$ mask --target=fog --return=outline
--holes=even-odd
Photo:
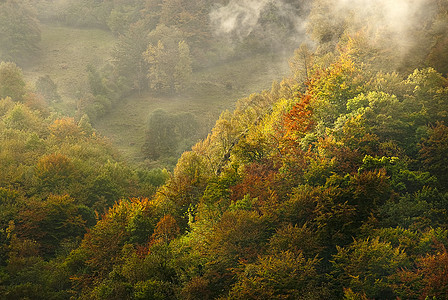
[[[386,42],[388,47],[393,48],[397,55],[402,58],[415,47],[420,46],[415,44],[423,42],[418,40],[419,31],[426,29],[433,22],[437,12],[437,2],[429,0],[396,0],[392,1],[384,0],[377,0],[373,1],[365,0],[347,0],[329,1],[324,0],[313,2],[313,12],[307,22],[307,31],[312,34],[324,30],[328,30],[339,27],[346,32],[350,34],[355,34],[361,30],[367,35],[370,44],[375,46],[384,47]],[[328,25],[321,28],[322,24]],[[320,32],[321,35],[325,33]]]
[[[0,27],[5,29],[0,35],[0,59],[14,62],[22,68],[31,89],[38,82],[47,82],[53,88],[49,92],[42,86],[36,87],[46,98],[62,99],[56,103],[47,101],[52,110],[78,118],[87,114],[93,124],[107,136],[118,136],[115,143],[132,157],[144,157],[141,148],[146,137],[145,127],[153,111],[163,109],[171,113],[173,121],[177,113],[190,112],[198,118],[205,136],[223,109],[232,108],[237,99],[270,87],[273,80],[280,80],[289,75],[288,60],[303,42],[319,55],[337,54],[338,45],[349,37],[362,33],[371,47],[381,55],[387,52],[388,65],[381,61],[378,67],[392,71],[406,68],[410,70],[423,63],[428,56],[428,48],[435,44],[435,37],[431,36],[436,17],[439,12],[438,2],[430,0],[313,0],[231,0],[223,1],[151,0],[113,1],[79,0],[31,1],[13,0],[0,3]],[[176,156],[197,140],[178,142],[187,146],[176,145]],[[123,128],[134,125],[143,127],[138,134],[128,134]],[[124,127],[120,118],[126,118],[127,123]],[[299,60],[296,67],[303,67]]]
[[[421,29],[430,18],[434,12],[434,2],[426,0],[393,0],[395,1],[381,0],[372,1],[364,0],[339,0],[332,7],[331,13],[337,18],[352,13],[357,22],[368,28],[375,34],[393,35],[394,39],[397,43],[402,43],[409,39],[413,38],[412,33],[417,29]]]
[[[268,38],[277,43],[287,44],[292,43],[299,44],[303,41],[308,39],[305,31],[306,17],[309,7],[308,3],[301,3],[304,1],[297,1],[292,4],[282,0],[277,1],[267,0],[246,0],[244,1],[232,0],[226,5],[218,6],[210,12],[210,18],[215,34],[219,37],[224,38],[235,39],[241,41],[255,31],[263,31],[263,37]],[[281,19],[284,24],[289,24],[288,28],[283,28],[289,35],[281,37],[286,40],[279,40],[278,32],[272,31],[273,29],[262,25],[267,21],[262,19],[262,14],[268,10],[275,11],[277,17]]]
[[[270,0],[250,0],[242,1],[232,0],[229,4],[212,11],[210,14],[211,21],[215,29],[215,34],[226,34],[235,33],[240,38],[248,36],[254,29],[257,25],[260,17],[261,12],[265,7],[265,6],[271,2]]]
[[[312,1],[296,1],[248,0],[242,1],[232,0],[225,5],[217,5],[210,13],[210,19],[214,34],[219,38],[226,39],[232,45],[242,41],[251,35],[261,32],[264,39],[269,39],[272,47],[279,44],[285,45],[293,45],[294,49],[304,42],[316,46],[320,43],[318,36],[328,35],[330,31],[337,31],[331,40],[336,43],[343,32],[354,34],[362,30],[368,36],[369,42],[373,45],[378,45],[387,41],[390,47],[394,47],[399,60],[416,47],[416,34],[433,20],[437,11],[437,4],[430,0],[398,0],[394,1],[382,0],[344,0],[330,1],[326,0]],[[289,24],[289,28],[272,28],[263,18],[263,13],[268,10],[274,10],[285,24]]]

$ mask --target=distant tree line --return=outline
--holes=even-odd
[[[336,20],[335,16],[319,17],[330,11],[327,0],[317,0],[310,13],[316,18],[315,49],[302,45],[290,60],[292,74],[271,88],[239,100],[233,111],[224,111],[210,134],[181,156],[172,174],[162,170],[144,170],[122,163],[112,148],[93,131],[86,117],[76,120],[52,114],[25,82],[19,68],[11,62],[0,65],[0,297],[7,299],[370,299],[448,299],[448,293],[448,79],[439,53],[444,49],[448,8],[445,1],[427,1],[428,9],[435,14],[422,33],[432,42],[423,47],[411,44],[405,61],[389,48],[393,41],[387,33],[384,37],[385,44],[370,39],[371,27],[360,28],[355,15],[349,14],[340,28],[324,23]],[[146,151],[154,157],[163,156],[186,130],[191,133],[197,125],[191,114],[178,115],[156,110],[149,118],[148,131],[152,132]],[[91,95],[99,99],[110,92],[114,86],[94,68],[89,68]],[[320,26],[336,30],[335,34],[321,35]],[[153,58],[147,54],[144,61],[150,64]]]
[[[41,37],[38,18],[36,14],[29,5],[20,0],[7,0],[0,2],[0,61],[13,61],[20,64],[25,64],[33,61],[39,52],[39,44]]]

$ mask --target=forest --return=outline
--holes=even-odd
[[[448,0],[109,0],[0,0],[0,299],[205,299],[421,299],[448,300]]]

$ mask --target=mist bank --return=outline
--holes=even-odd
[[[357,35],[362,35],[365,43],[379,55],[388,53],[389,71],[403,69],[405,65],[413,64],[409,57],[419,60],[407,70],[412,70],[416,65],[424,63],[435,67],[436,63],[428,61],[428,50],[440,43],[447,31],[444,13],[447,5],[444,1],[430,0],[399,0],[395,1],[379,0],[375,1],[359,0],[350,1],[346,0],[284,1],[265,0],[261,1],[248,0],[244,1],[236,1],[232,0],[220,5],[215,5],[209,14],[214,36],[225,40],[237,50],[239,45],[263,41],[263,47],[270,49],[282,49],[290,52],[304,43],[321,54],[333,52],[341,39],[349,39]]]

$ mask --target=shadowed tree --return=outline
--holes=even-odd
[[[0,99],[3,98],[10,97],[14,101],[22,101],[24,96],[26,92],[25,83],[22,72],[14,63],[8,62],[6,63],[1,61],[0,66]]]

